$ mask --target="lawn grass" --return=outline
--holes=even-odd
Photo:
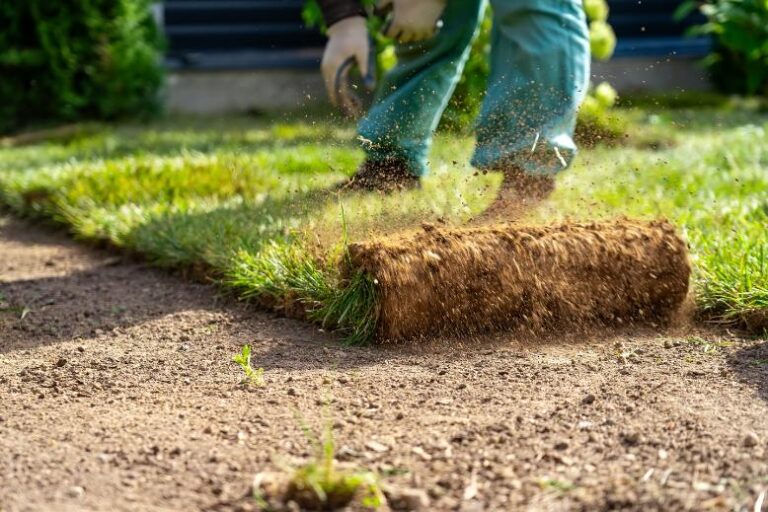
[[[432,159],[433,173],[421,190],[386,197],[362,194],[341,197],[322,191],[354,170],[363,157],[351,126],[336,126],[323,119],[295,121],[245,118],[216,119],[173,119],[149,125],[90,126],[68,139],[0,150],[0,202],[20,214],[62,222],[80,239],[101,241],[142,255],[160,266],[190,268],[216,278],[224,287],[286,314],[306,317],[341,332],[351,343],[367,342],[376,330],[377,310],[375,285],[364,275],[343,275],[344,244],[377,233],[436,218],[458,224],[484,208],[491,200],[501,177],[492,173],[476,175],[466,163],[472,147],[471,138],[447,134],[437,136]],[[666,216],[679,224],[690,243],[694,259],[696,296],[702,317],[764,329],[768,301],[768,115],[745,108],[632,111],[630,145],[584,149],[573,168],[559,177],[559,188],[550,202],[531,215],[534,220],[605,217],[620,214],[643,217]]]

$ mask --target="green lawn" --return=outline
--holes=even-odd
[[[426,219],[442,218],[457,224],[483,209],[490,202],[501,177],[495,174],[477,175],[466,163],[473,144],[470,138],[447,134],[437,136],[433,158],[433,173],[420,191],[386,197],[360,194],[341,198],[322,190],[353,171],[363,156],[351,127],[334,128],[324,119],[274,122],[266,119],[226,118],[218,119],[173,119],[150,125],[88,126],[78,135],[37,145],[0,149],[0,201],[19,214],[51,219],[68,226],[74,235],[85,240],[101,240],[142,254],[159,265],[190,268],[218,278],[223,286],[285,313],[304,315],[338,329],[353,342],[369,340],[376,323],[376,288],[364,275],[342,280],[338,270],[346,242],[366,237],[373,231],[388,231]],[[632,119],[628,146],[585,149],[572,169],[560,176],[558,192],[531,219],[590,218],[620,215],[647,217],[663,215],[677,222],[690,242],[695,264],[695,293],[702,317],[765,329],[768,300],[768,116],[753,109],[666,110],[659,109],[619,114]]]

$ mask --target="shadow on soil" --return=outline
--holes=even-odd
[[[0,354],[76,339],[86,340],[115,329],[123,329],[185,310],[215,310],[221,301],[210,285],[181,281],[166,273],[102,249],[88,251],[66,237],[63,231],[48,227],[33,227],[28,223],[7,217],[0,220],[0,240],[30,249],[0,261]]]
[[[727,359],[729,365],[735,372],[740,381],[754,388],[758,394],[764,401],[768,402],[768,340],[762,340],[753,343],[730,354]]]
[[[216,309],[218,300],[210,285],[173,282],[174,278],[140,264],[122,262],[116,258],[103,261],[86,270],[69,272],[65,275],[27,279],[0,279],[0,350],[0,354],[78,339],[84,340],[141,324],[154,319],[189,310],[195,311]],[[57,259],[48,259],[46,264],[51,266],[53,272],[58,264]]]

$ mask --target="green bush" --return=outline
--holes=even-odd
[[[68,121],[84,118],[110,119],[125,116],[140,116],[155,112],[159,107],[158,92],[163,80],[160,52],[162,46],[161,37],[151,14],[149,0],[26,0],[14,2],[0,2],[0,123],[0,132],[12,130],[28,124],[55,121]]]
[[[605,81],[596,86],[591,85],[587,95],[581,105],[578,114],[575,136],[576,141],[580,146],[591,147],[599,143],[613,144],[619,142],[627,130],[627,123],[623,117],[615,115],[616,111],[613,108],[618,99],[618,94],[614,88]]]
[[[768,96],[768,0],[707,0],[703,2],[690,0],[681,5],[676,14],[679,19],[685,17],[697,7],[707,19],[704,24],[694,27],[689,31],[693,35],[712,35],[715,39],[714,49],[704,62],[709,69],[714,83],[722,91],[728,93]]]
[[[606,0],[584,0],[583,5],[587,18],[591,21],[599,21],[604,22],[608,20],[609,9]]]
[[[590,50],[593,58],[600,60],[608,60],[613,54],[616,44],[616,36],[611,26],[606,21],[598,20],[592,20],[589,25]]]

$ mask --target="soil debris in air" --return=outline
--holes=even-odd
[[[644,222],[624,218],[600,223],[568,223],[546,226],[523,226],[515,224],[501,224],[468,228],[449,228],[425,224],[419,229],[349,245],[351,268],[363,270],[373,278],[378,287],[380,314],[377,336],[380,340],[396,340],[441,335],[470,335],[500,330],[519,329],[535,332],[553,328],[577,330],[590,325],[618,325],[637,321],[668,322],[682,305],[688,292],[690,269],[687,247],[671,223],[664,220]]]

